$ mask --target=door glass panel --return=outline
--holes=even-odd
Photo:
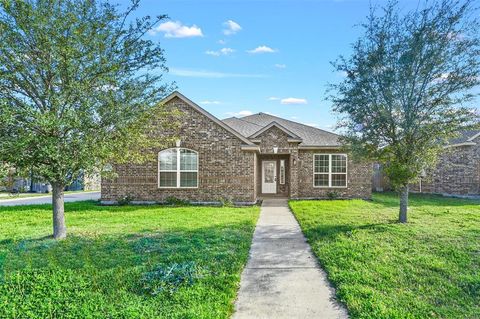
[[[275,171],[274,173],[275,166],[275,163],[273,162],[265,162],[264,165],[264,183],[272,183],[276,182],[274,180]]]

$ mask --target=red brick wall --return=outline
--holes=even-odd
[[[426,177],[422,179],[421,183],[423,193],[433,193],[457,195],[480,195],[480,144],[472,146],[462,146],[447,148],[444,154],[441,155],[437,163],[436,168],[429,171]],[[417,192],[420,191],[420,181],[411,185],[410,189]]]
[[[115,201],[127,195],[138,201],[162,201],[171,196],[181,199],[193,201],[207,202],[223,200],[229,200],[241,202],[252,202],[256,200],[255,185],[255,156],[253,152],[242,151],[240,147],[245,143],[213,121],[189,106],[180,99],[174,98],[168,103],[168,107],[175,107],[182,111],[181,123],[178,135],[181,141],[181,147],[187,148],[197,151],[199,156],[199,178],[198,189],[158,189],[158,165],[156,159],[141,165],[122,165],[114,167],[119,177],[102,181],[102,201]],[[172,132],[162,132],[159,127],[158,137]]]
[[[372,163],[356,162],[349,157],[347,163],[347,188],[318,188],[313,186],[313,155],[323,153],[331,154],[340,152],[333,150],[300,150],[299,154],[298,169],[299,182],[298,191],[298,198],[328,198],[327,194],[330,192],[334,192],[341,198],[359,198],[370,199],[372,186],[371,182],[372,174]]]

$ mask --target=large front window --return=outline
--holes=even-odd
[[[344,154],[314,154],[314,187],[347,187],[347,156]]]
[[[160,152],[158,157],[159,163],[159,171],[158,186],[161,188],[196,188],[198,185],[198,153],[192,150],[181,148],[171,148]]]

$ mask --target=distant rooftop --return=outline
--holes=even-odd
[[[464,130],[466,131],[461,131],[459,136],[456,138],[450,140],[449,143],[452,144],[459,144],[464,143],[473,142],[473,139],[480,134],[480,130]]]

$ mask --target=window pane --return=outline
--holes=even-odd
[[[197,153],[194,152],[189,150],[184,149],[180,149],[180,170],[197,170]]]
[[[180,187],[197,187],[197,173],[195,172],[181,172],[180,179]]]
[[[346,174],[332,174],[332,186],[336,186],[337,187],[342,186],[346,186]]]
[[[160,187],[176,187],[177,179],[177,173],[175,172],[160,172],[160,184],[159,182]]]
[[[346,160],[346,156],[344,155],[332,155],[332,173],[346,173],[346,166],[347,168]]]
[[[315,155],[314,158],[314,172],[317,173],[325,173],[329,172],[329,154],[325,155],[321,154],[323,155]]]
[[[280,184],[285,184],[285,160],[281,160],[280,163]]]
[[[328,179],[328,174],[314,174],[314,185],[317,186],[329,186]]]
[[[160,170],[176,170],[177,168],[177,159],[176,150],[175,149],[171,149],[160,152],[159,158],[160,164]]]

